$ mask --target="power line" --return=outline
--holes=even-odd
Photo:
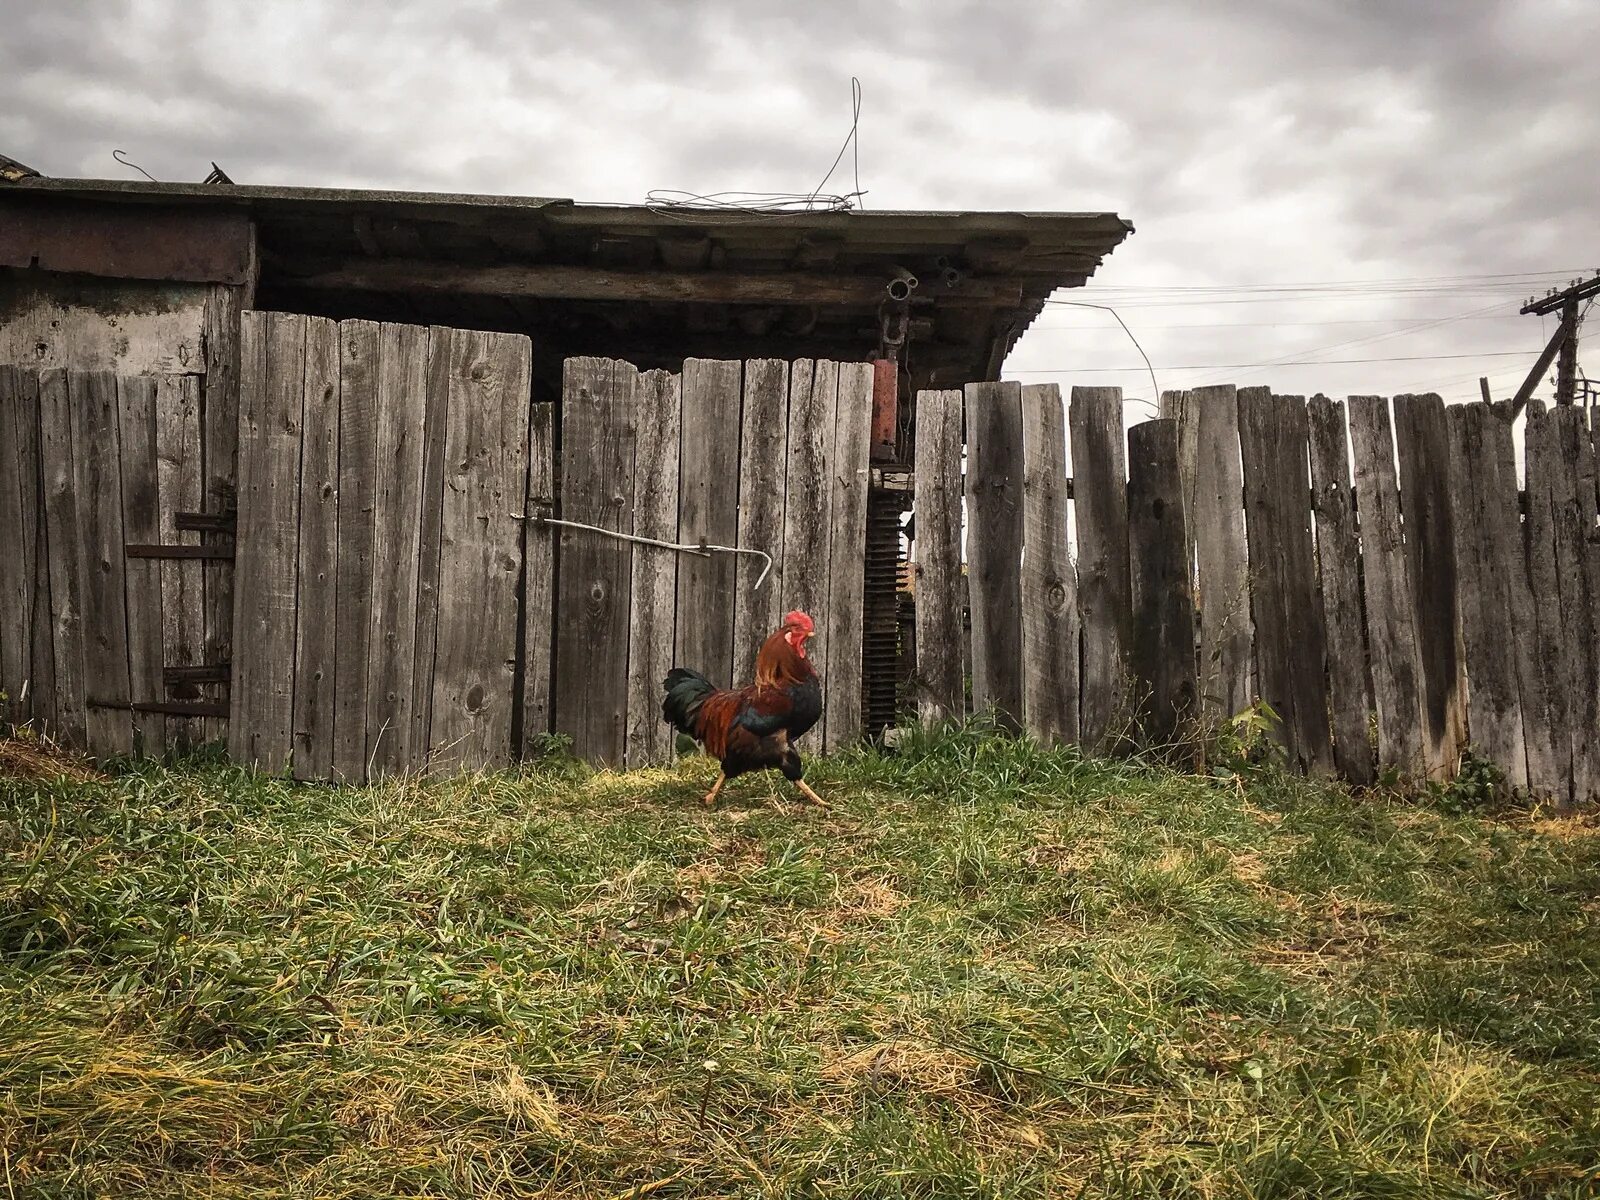
[[[1130,293],[1166,293],[1247,292],[1284,291],[1411,288],[1434,289],[1460,286],[1506,286],[1506,282],[1567,276],[1569,272],[1564,270],[1496,273],[1286,282],[1202,284],[1105,284],[1098,290],[1112,290]]]
[[[1480,308],[1433,320],[1402,327],[1398,329],[1346,340],[1321,346],[1305,348],[1266,360],[1257,365],[1261,368],[1268,368],[1298,355],[1319,354],[1329,351],[1373,343],[1450,324],[1471,317],[1481,315],[1499,306],[1498,302]]]
[[[1439,355],[1405,356],[1308,360],[1278,362],[1269,365],[1285,367],[1343,365],[1370,363],[1442,361],[1506,357],[1526,357],[1528,350],[1522,350]],[[1141,366],[1109,367],[1084,367],[1075,365],[1014,371],[1010,374],[1051,374],[1141,372]],[[1163,368],[1170,371],[1191,370],[1247,370],[1263,366],[1257,363],[1201,364],[1171,365]]]
[[[1182,329],[1228,329],[1314,327],[1396,324],[1416,319],[1420,313],[1406,316],[1358,319],[1336,319],[1320,321],[1265,321],[1147,324],[1141,326],[1145,331]],[[1081,331],[1102,330],[1105,326],[1089,324],[1058,324],[1039,321],[1030,328],[1044,330],[1077,330]],[[1475,315],[1461,319],[1474,320],[1519,320],[1519,313],[1496,313]]]

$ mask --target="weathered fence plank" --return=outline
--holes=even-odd
[[[1322,595],[1328,647],[1329,702],[1335,766],[1343,779],[1361,786],[1373,780],[1373,757],[1368,725],[1372,702],[1360,577],[1360,546],[1352,504],[1344,405],[1319,394],[1308,402],[1311,467],[1316,534],[1318,574]]]
[[[1400,498],[1405,532],[1408,574],[1412,589],[1418,657],[1424,758],[1431,776],[1452,776],[1466,741],[1465,677],[1458,655],[1454,534],[1450,495],[1448,435],[1442,398],[1435,394],[1394,397],[1394,427],[1399,463]]]
[[[160,520],[156,540],[166,544],[201,544],[201,534],[177,528],[177,512],[205,512],[201,379],[192,375],[156,377],[156,442]],[[201,666],[206,660],[206,623],[205,560],[171,560],[161,563],[161,580],[164,666]],[[167,745],[185,749],[200,744],[208,735],[202,719],[172,716],[166,718]],[[199,688],[191,685],[172,691],[159,686],[152,698],[172,697],[190,702],[202,696]]]
[[[1224,720],[1241,712],[1250,704],[1252,637],[1250,613],[1249,574],[1239,430],[1239,407],[1234,386],[1198,388],[1187,394],[1186,411],[1193,426],[1193,482],[1184,505],[1196,559],[1196,599],[1200,612],[1200,710],[1211,721]],[[1183,430],[1180,425],[1180,465],[1184,460]]]
[[[1570,804],[1588,756],[1588,737],[1583,718],[1588,706],[1581,692],[1587,677],[1589,606],[1583,561],[1589,529],[1580,526],[1576,456],[1562,453],[1573,445],[1563,426],[1583,416],[1567,406],[1548,411],[1538,400],[1529,402],[1525,427],[1525,461],[1527,517],[1524,527],[1535,628],[1527,632],[1535,636],[1540,688],[1535,701],[1551,752],[1537,763],[1547,774],[1534,777],[1535,762],[1530,758],[1530,782],[1536,793],[1563,806]],[[1532,707],[1524,695],[1524,714]]]
[[[1387,400],[1376,396],[1350,396],[1348,406],[1361,537],[1364,595],[1380,763],[1410,774],[1425,769],[1420,670],[1409,567],[1403,540],[1394,446]]]
[[[779,626],[784,612],[784,534],[789,388],[789,363],[779,359],[756,359],[745,363],[738,480],[739,494],[738,547],[762,550],[771,557],[772,567],[760,590],[754,588],[763,571],[763,562],[753,555],[737,555],[733,645],[733,681],[740,687],[753,681],[755,648]]]
[[[1078,557],[1078,586],[1082,647],[1080,726],[1082,744],[1094,750],[1119,733],[1127,712],[1127,654],[1131,617],[1131,589],[1127,531],[1125,455],[1121,388],[1108,387],[1073,387],[1069,415]]]
[[[0,719],[24,720],[37,713],[43,726],[54,718],[53,655],[49,601],[49,563],[44,553],[43,486],[40,434],[40,376],[35,370],[0,366],[0,527],[0,610],[0,623],[6,623],[4,667],[0,667],[0,688],[10,699],[0,707]]]
[[[235,760],[273,772],[282,771],[290,761],[294,685],[299,476],[306,318],[291,313],[248,313],[242,318],[248,367],[241,402],[239,513],[234,646],[250,641],[251,653],[239,655],[234,667],[230,751]]]
[[[33,545],[25,515],[39,470],[22,428],[37,421],[38,395],[37,373],[0,364],[0,695],[0,721],[24,721],[30,711],[29,682],[32,666],[32,631]]]
[[[784,529],[784,610],[799,609],[811,615],[818,629],[807,650],[818,663],[827,664],[827,625],[819,619],[829,601],[827,592],[833,488],[820,486],[828,477],[833,448],[837,406],[837,364],[827,360],[797,360],[791,368]],[[738,647],[739,657],[752,660],[759,645]],[[812,740],[820,744],[825,736],[825,721]],[[684,611],[680,588],[680,611]]]
[[[1291,763],[1304,771],[1331,771],[1332,759],[1325,688],[1326,658],[1320,598],[1317,591],[1310,522],[1307,413],[1302,397],[1273,396],[1266,388],[1248,388],[1237,391],[1243,479],[1246,505],[1251,602],[1259,692],[1281,717],[1280,732]]]
[[[916,681],[915,689],[919,718],[928,724],[963,717],[964,691],[961,546],[962,516],[962,393],[958,391],[920,391],[917,398],[914,456],[916,487],[912,549],[915,608]]]
[[[235,513],[240,420],[241,312],[246,303],[245,288],[215,284],[208,289],[203,311],[203,338],[206,364],[202,409],[203,510],[215,514]],[[205,615],[204,663],[215,667],[232,662],[233,647],[235,563],[225,560],[213,560],[202,563]],[[227,738],[228,724],[225,718],[207,718],[202,724],[207,741]],[[202,544],[223,548],[236,544],[232,533],[208,532],[201,535]],[[229,703],[231,684],[220,684],[215,689],[218,702]]]
[[[55,693],[52,716],[56,736],[66,745],[81,749],[87,744],[82,594],[82,557],[77,549],[81,537],[74,479],[74,441],[67,371],[51,368],[40,373],[40,455],[43,480],[41,526],[45,533],[40,548],[47,545],[53,552],[41,555],[47,567],[50,600],[49,627]]]
[[[428,361],[423,408],[420,463],[421,479],[417,555],[417,591],[413,653],[410,744],[414,761],[423,765],[432,742],[433,680],[437,645],[446,436],[453,366],[450,349],[453,329],[434,325],[428,329]]]
[[[298,588],[296,608],[293,770],[297,779],[324,780],[334,777],[336,646],[339,610],[336,586],[339,566],[340,406],[341,400],[339,326],[331,320],[307,317],[298,498]],[[345,686],[357,686],[347,677]]]
[[[68,382],[72,403],[72,431],[76,448],[73,463],[80,537],[85,689],[87,708],[87,746],[95,757],[126,755],[133,750],[133,723],[128,706],[132,699],[129,675],[125,580],[125,549],[118,441],[118,378],[109,372],[70,372]]]
[[[511,722],[517,643],[517,593],[520,576],[521,510],[527,482],[528,424],[531,393],[531,345],[525,336],[456,330],[450,334],[450,386],[446,412],[433,688],[428,759],[444,770],[472,771],[505,763],[511,754]],[[619,581],[626,597],[627,573]],[[627,476],[612,476],[615,487]],[[625,636],[617,653],[626,654]]]
[[[1578,635],[1584,639],[1585,653],[1574,665],[1574,687],[1578,701],[1573,712],[1575,736],[1580,754],[1575,761],[1574,803],[1591,803],[1600,797],[1600,537],[1595,536],[1600,465],[1596,459],[1591,433],[1579,409],[1562,407],[1559,412],[1575,414],[1561,422],[1562,453],[1573,460],[1574,485],[1573,508],[1575,527],[1582,535],[1579,553],[1585,600],[1578,613]]]
[[[665,761],[672,757],[674,733],[661,717],[662,681],[673,665],[679,556],[674,551],[640,545],[633,547],[629,641],[625,760],[630,768]],[[679,501],[679,453],[682,423],[680,377],[660,369],[642,373],[636,384],[637,448],[635,452],[633,534],[668,542],[678,541]],[[613,370],[624,374],[633,368],[618,362]]]
[[[556,404],[536,403],[530,409],[529,463],[524,544],[524,579],[520,666],[522,670],[521,741],[519,754],[532,758],[540,748],[540,740],[552,732],[552,673],[554,653],[555,559],[554,529],[537,525],[536,516],[556,516],[555,451]],[[419,618],[419,639],[423,629]]]
[[[1194,517],[1198,468],[1199,444],[1199,416],[1195,398],[1196,393],[1188,390],[1161,391],[1158,408],[1160,418],[1175,420],[1178,428],[1178,459],[1180,483],[1191,543],[1190,554],[1194,554]],[[1232,387],[1227,390],[1231,397]]]
[[[681,382],[682,410],[682,450],[680,468],[679,531],[684,542],[729,546],[737,545],[739,489],[738,439],[732,433],[740,427],[741,363],[690,358],[684,364]],[[720,687],[731,685],[734,659],[735,556],[719,553],[708,557],[684,556],[677,569],[677,609],[686,616],[676,629],[676,662],[700,671]],[[756,646],[737,647],[739,657],[754,657]]]
[[[1508,500],[1493,510],[1495,570],[1506,592],[1509,624],[1503,628],[1521,632],[1511,639],[1523,720],[1523,737],[1527,758],[1527,786],[1538,792],[1542,781],[1559,777],[1553,733],[1541,697],[1543,678],[1537,639],[1528,633],[1536,629],[1536,605],[1529,577],[1526,534],[1520,519],[1513,429],[1509,422],[1497,419],[1489,426],[1488,440],[1498,480],[1509,481]]]
[[[864,628],[866,528],[869,475],[868,451],[872,411],[873,369],[870,363],[838,363],[836,414],[829,476],[818,484],[832,489],[827,600],[822,616],[826,629],[822,650],[826,651],[824,700],[823,747],[830,751],[859,740],[864,730],[862,641]]]
[[[346,321],[339,324],[339,451],[335,655],[332,761],[334,777],[352,782],[364,781],[367,768],[367,708],[366,684],[369,656],[376,493],[380,465],[377,458],[377,429],[380,395],[381,326],[369,321]]]
[[[1131,568],[1132,638],[1130,648],[1130,666],[1136,702],[1135,714],[1145,743],[1181,759],[1185,726],[1195,715],[1198,683],[1195,656],[1195,617],[1181,473],[1178,424],[1172,420],[1156,420],[1134,426],[1129,433],[1128,525]]]
[[[1065,411],[1059,388],[1053,384],[1023,386],[1021,393],[1023,459],[1023,524],[1021,590],[1022,715],[1029,733],[1050,742],[1076,742],[1079,735],[1079,627],[1076,574],[1069,550]]]
[[[966,498],[969,536],[967,542],[973,647],[972,694],[975,711],[991,710],[1005,726],[1020,729],[1023,715],[1021,584],[1021,555],[1023,539],[1023,434],[1020,384],[1001,382],[966,385],[967,436]]]
[[[571,736],[575,753],[592,761],[621,765],[625,755],[628,633],[630,609],[632,548],[626,543],[582,530],[561,530],[556,627],[554,718],[556,731]],[[599,358],[570,358],[566,361],[562,408],[561,518],[621,532],[633,529],[632,481],[635,458],[634,372],[630,368]]]
[[[1558,406],[1546,416],[1553,434],[1550,447],[1554,473],[1551,489],[1563,653],[1556,659],[1557,673],[1546,681],[1562,694],[1561,713],[1570,742],[1569,775],[1564,799],[1570,804],[1583,800],[1592,790],[1590,774],[1594,724],[1590,718],[1595,701],[1590,685],[1595,650],[1592,629],[1596,598],[1589,588],[1588,560],[1590,535],[1594,532],[1593,468],[1583,469],[1589,440],[1583,411],[1573,406]],[[1534,485],[1529,484],[1531,510]]]
[[[413,767],[421,750],[412,745],[417,598],[419,587],[419,553],[430,331],[422,326],[386,324],[380,328],[375,453],[377,476],[373,497],[372,579],[366,679],[365,758],[369,776],[398,775]]]
[[[121,378],[117,388],[119,432],[122,533],[127,543],[154,544],[163,541],[158,442],[158,378],[149,375]],[[124,561],[128,664],[130,701],[155,701],[165,699],[163,671],[164,616],[161,560],[133,558]],[[136,751],[143,756],[160,757],[166,746],[166,724],[161,715],[135,712],[132,716]]]
[[[1455,528],[1458,598],[1464,656],[1468,678],[1468,723],[1471,740],[1478,752],[1501,767],[1510,788],[1527,787],[1527,759],[1516,657],[1511,645],[1517,627],[1512,625],[1508,582],[1501,577],[1500,530],[1507,520],[1516,521],[1516,480],[1502,478],[1494,444],[1496,427],[1505,425],[1485,403],[1450,406],[1446,412],[1451,454],[1451,494],[1457,517]]]

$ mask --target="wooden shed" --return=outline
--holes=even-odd
[[[594,758],[631,762],[626,678],[651,666],[622,653],[620,686],[573,726],[561,713],[562,664],[638,638],[642,619],[663,620],[668,652],[709,652],[737,675],[740,644],[802,576],[779,563],[759,605],[734,559],[667,568],[640,548],[599,563],[578,531],[534,544],[536,518],[560,513],[627,534],[652,525],[682,543],[785,539],[782,497],[836,490],[841,526],[817,558],[831,584],[811,601],[843,612],[885,572],[889,605],[916,390],[990,379],[1054,289],[1081,286],[1132,227],[1114,214],[848,211],[772,214],[574,203],[563,199],[44,178],[11,168],[0,176],[0,683],[12,719],[31,719],[105,754],[221,736],[256,761],[345,778],[440,758],[439,714],[460,705],[472,762],[501,762],[549,732],[568,732]],[[836,674],[851,690],[870,673],[872,604],[865,619],[839,617]],[[502,639],[441,683],[454,620]],[[241,707],[237,627],[268,655]],[[832,745],[861,732],[866,691],[840,710]],[[451,588],[499,599],[451,617]],[[574,453],[571,429],[611,444],[610,457]],[[357,706],[363,715],[344,752],[332,727]],[[868,472],[866,426],[876,402],[880,427]],[[765,480],[775,505],[727,476]],[[263,743],[241,736],[240,720],[271,727]],[[421,725],[409,747],[392,732],[402,720]],[[689,636],[682,610],[713,629]],[[397,613],[407,666],[395,666]],[[343,607],[352,570],[359,608]]]

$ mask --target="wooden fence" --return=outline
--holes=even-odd
[[[108,756],[199,744],[222,733],[227,703],[204,695],[225,685],[231,631],[231,532],[214,514],[232,492],[234,419],[213,389],[214,411],[205,413],[199,377],[0,367],[0,695],[0,719],[33,721],[68,743]]]
[[[511,756],[529,440],[530,345],[520,336],[266,313],[246,313],[243,321],[235,657],[228,747],[233,758],[306,778],[357,781],[431,766],[468,770],[505,763]]]
[[[1277,734],[1292,765],[1366,784],[1387,768],[1412,777],[1452,775],[1467,747],[1501,767],[1511,785],[1562,803],[1594,798],[1600,781],[1600,561],[1594,440],[1580,409],[1529,406],[1524,433],[1527,487],[1519,493],[1512,422],[1483,403],[1446,407],[1438,396],[1351,397],[1347,403],[1224,386],[1162,396],[1163,418],[1124,431],[1118,390],[1074,387],[1066,415],[1056,386],[1001,383],[919,395],[916,454],[916,703],[926,720],[963,712],[962,605],[970,593],[971,704],[1043,737],[1105,747],[1129,736],[1170,747],[1264,699],[1280,717]]]
[[[789,608],[813,613],[818,633],[807,649],[825,680],[825,710],[816,741],[832,749],[862,734],[862,626],[872,375],[867,363],[687,360],[680,376],[606,359],[568,359],[562,403],[558,519],[669,543],[756,549],[771,557],[770,570],[756,554],[685,554],[572,528],[560,528],[552,697],[554,730],[571,737],[578,753],[593,761],[639,766],[671,757],[674,734],[661,720],[660,681],[674,663],[694,667],[722,686],[750,682],[756,649]],[[547,488],[535,487],[534,504],[551,499]],[[530,592],[529,612],[543,611]]]
[[[236,405],[206,402],[195,377],[0,369],[0,719],[35,725],[99,757],[152,753],[226,736],[233,758],[308,779],[355,781],[423,769],[472,769],[504,763],[560,732],[590,761],[638,766],[671,758],[675,739],[660,717],[660,680],[674,663],[696,667],[720,684],[749,682],[756,648],[790,607],[812,611],[818,626],[810,651],[826,679],[826,709],[814,744],[835,748],[862,735],[862,625],[872,374],[867,363],[687,360],[681,376],[602,359],[570,359],[560,403],[533,403],[526,337],[250,311],[239,321]],[[762,550],[772,561],[720,552],[686,554],[541,520],[548,517],[657,541]]]

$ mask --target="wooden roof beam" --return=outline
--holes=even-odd
[[[449,262],[402,259],[351,259],[315,268],[304,274],[272,271],[272,283],[278,287],[362,291],[493,295],[545,299],[727,303],[876,305],[883,297],[890,277],[784,272],[762,273],[615,270],[595,267],[545,264],[473,267]],[[942,306],[1010,307],[1022,304],[1022,287],[1018,280],[965,277],[955,287],[931,289],[928,299],[937,299]]]

